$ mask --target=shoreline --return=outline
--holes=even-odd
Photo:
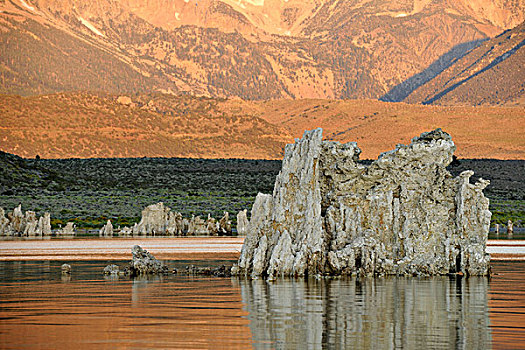
[[[239,258],[245,237],[152,237],[118,238],[87,238],[40,240],[8,240],[0,241],[0,261],[35,260],[66,260],[70,261],[93,260],[129,260],[131,256],[131,248],[135,245],[139,245],[153,254],[157,259],[164,260],[234,260]],[[514,260],[525,261],[525,240],[488,240],[486,251],[491,254],[491,260],[497,261]]]
[[[0,241],[0,261],[27,260],[69,260],[73,261],[86,260],[131,260],[131,249],[134,245],[138,245],[147,250],[160,260],[207,260],[238,259],[245,237],[166,237],[162,238],[156,237],[146,238],[127,238],[73,239],[6,241]]]

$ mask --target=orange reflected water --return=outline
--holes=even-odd
[[[101,275],[102,262],[93,264],[87,263],[73,264],[73,274],[71,279],[61,277],[59,272],[60,264],[53,262],[13,262],[3,264],[3,281],[0,287],[0,348],[26,348],[83,349],[102,348],[121,349],[138,348],[165,348],[204,349],[217,348],[240,349],[250,347],[251,335],[242,305],[239,288],[233,288],[230,278],[196,278],[169,276],[163,278],[106,280]]]
[[[494,349],[525,349],[525,262],[513,261],[507,262],[496,262],[492,263],[493,274],[489,286],[489,299],[488,303],[490,312],[491,327]]]
[[[105,279],[100,273],[106,262],[72,262],[73,272],[71,279],[60,276],[60,261],[10,261],[0,263],[0,349],[39,348],[70,349],[117,348],[241,349],[252,348],[348,348],[359,349],[388,348],[401,349],[498,348],[519,349],[525,346],[525,262],[493,262],[495,274],[490,281],[485,278],[453,279],[446,277],[424,278],[406,278],[400,277],[322,280],[280,280],[273,282],[232,278],[195,278],[174,275],[145,279]],[[190,262],[169,261],[168,266],[182,268]]]

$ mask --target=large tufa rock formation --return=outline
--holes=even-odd
[[[7,218],[3,208],[0,208],[0,236],[4,235],[9,236],[25,236],[29,237],[46,236],[52,235],[51,234],[50,214],[46,212],[43,216],[37,219],[36,213],[33,211],[28,211],[24,214],[21,208],[21,204],[14,209],[12,213],[7,213]]]
[[[167,231],[167,227],[169,223],[169,218],[170,210],[167,206],[166,208],[163,203],[159,203],[146,207],[142,212],[142,217],[140,222],[133,227],[133,235],[145,235],[149,234],[153,235],[160,234],[165,234]]]
[[[322,141],[322,129],[305,132],[303,139],[286,146],[282,169],[276,179],[273,195],[259,194],[254,203],[245,241],[238,264],[231,270],[235,274],[275,277],[280,276],[325,275],[378,274],[429,275],[453,273],[484,275],[489,273],[489,256],[485,251],[490,222],[489,202],[482,192],[489,182],[481,179],[475,184],[469,184],[472,171],[466,171],[454,179],[445,168],[451,162],[455,147],[450,135],[438,129],[415,138],[410,145],[398,145],[395,150],[384,153],[370,165],[366,166],[358,162],[360,151],[356,143],[341,144],[337,142]]]

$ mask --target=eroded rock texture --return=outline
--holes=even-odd
[[[158,260],[150,253],[139,246],[135,245],[132,249],[132,260],[129,267],[132,275],[159,274],[168,273],[168,269],[163,263]]]
[[[469,184],[472,171],[466,171],[454,179],[445,168],[451,162],[455,147],[450,135],[439,129],[421,135],[413,139],[410,145],[398,145],[395,150],[384,153],[368,167],[358,162],[360,151],[356,143],[342,144],[330,141],[322,141],[322,129],[305,132],[302,139],[286,146],[282,169],[277,177],[273,195],[258,194],[253,206],[246,239],[237,265],[232,272],[254,276],[280,276],[373,274],[433,275],[460,272],[473,275],[486,275],[489,271],[489,255],[484,252],[490,223],[489,203],[481,191],[490,183],[481,179],[475,184]]]
[[[103,271],[103,275],[126,275],[134,277],[135,276],[147,275],[166,274],[169,272],[167,267],[162,262],[158,260],[149,252],[138,245],[136,245],[131,248],[132,259],[127,266],[126,266],[121,271],[118,265],[112,264],[106,266]]]
[[[37,219],[36,213],[33,211],[28,211],[24,214],[21,208],[21,204],[18,207],[14,208],[13,212],[6,214],[3,208],[0,208],[0,236],[4,235],[9,236],[26,236],[30,237],[43,236],[47,236],[51,235],[51,231],[50,214],[46,212],[44,215]]]
[[[76,234],[76,225],[72,222],[67,222],[65,226],[56,231],[56,235],[59,236],[71,236]]]
[[[156,204],[150,205],[142,211],[141,221],[132,227],[125,227],[119,230],[122,235],[163,235],[180,236],[205,235],[209,236],[218,235],[231,235],[232,233],[228,213],[225,212],[225,216],[219,221],[210,216],[205,220],[198,216],[192,215],[191,219],[183,218],[182,214],[177,212],[172,212],[170,208],[160,202]]]
[[[246,230],[249,223],[249,221],[247,217],[247,208],[243,210],[239,211],[237,215],[237,234],[242,236],[246,235]]]
[[[108,219],[107,223],[99,230],[99,236],[102,237],[112,237],[113,235],[113,226],[111,222],[112,221]]]

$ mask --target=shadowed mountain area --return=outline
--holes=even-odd
[[[456,61],[426,84],[419,87],[408,96],[405,102],[414,103],[445,105],[523,105],[525,98],[525,22],[511,30],[508,30],[494,38],[486,41]]]
[[[425,70],[411,77],[402,83],[397,85],[385,95],[380,98],[381,101],[392,102],[400,102],[407,98],[411,93],[434,78],[452,65],[457,62],[458,59],[462,57],[474,48],[480,45],[485,40],[476,40],[476,41],[464,43],[458,45],[448,52],[440,57]]]

